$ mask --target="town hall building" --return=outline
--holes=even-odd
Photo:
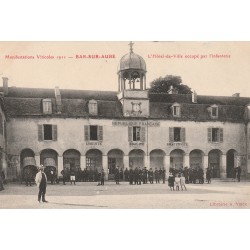
[[[54,167],[60,177],[62,169],[91,169],[100,171],[103,167],[107,178],[111,178],[115,167],[126,169],[130,168],[143,167],[155,169],[165,168],[167,173],[169,168],[198,167],[205,169],[210,166],[213,171],[213,178],[231,178],[234,167],[240,165],[242,169],[242,176],[246,178],[250,176],[250,98],[241,97],[237,94],[233,96],[206,96],[194,94],[180,94],[173,92],[162,94],[151,94],[146,86],[147,69],[145,60],[134,52],[131,45],[130,51],[120,59],[117,72],[117,84],[118,92],[106,91],[86,91],[82,90],[50,89],[8,87],[8,78],[3,77],[3,85],[0,98],[0,152],[1,166],[8,180],[19,180],[24,169],[28,166],[37,166],[42,164],[46,167]]]

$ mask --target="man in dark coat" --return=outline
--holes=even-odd
[[[100,177],[101,185],[104,185],[105,175],[104,169],[102,169]]]
[[[36,176],[35,180],[38,187],[39,187],[38,200],[39,204],[41,202],[41,198],[42,198],[42,202],[49,202],[47,201],[46,201],[45,197],[47,184],[47,177],[45,173],[44,172],[44,167],[41,165],[39,169],[39,171],[36,175]]]
[[[237,171],[237,176],[238,182],[240,182],[241,172],[241,166],[238,166]]]
[[[115,173],[115,178],[116,184],[119,184],[120,176],[119,168],[117,166],[114,172],[115,172],[114,175]]]
[[[156,168],[154,173],[155,177],[156,183],[160,183],[159,180],[159,172],[157,168]]]
[[[124,172],[125,181],[129,181],[129,172],[127,168],[126,168]]]
[[[159,184],[162,179],[162,169],[160,168],[158,172],[159,172]]]
[[[140,185],[141,185],[142,175],[142,169],[141,171],[140,166],[138,170],[138,175],[137,184]]]
[[[166,172],[164,168],[163,168],[162,172],[162,176],[163,184],[165,184]]]
[[[134,173],[133,169],[131,168],[130,167],[129,174],[129,179],[130,185],[133,185]]]
[[[149,172],[148,170],[148,175],[150,184],[153,184],[153,173],[154,175],[152,168],[150,168]]]
[[[3,182],[5,178],[5,175],[3,170],[0,170],[0,191],[4,190]]]
[[[124,169],[120,168],[120,177],[119,177],[122,182],[124,179],[124,175],[123,170]]]
[[[136,185],[138,182],[138,170],[139,169],[135,168],[134,173],[134,184]]]
[[[63,180],[63,184],[66,185],[67,177],[67,171],[66,170],[62,170],[61,172]]]
[[[208,184],[211,184],[211,171],[208,167],[206,170],[206,179]]]

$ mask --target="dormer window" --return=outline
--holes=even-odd
[[[217,105],[213,105],[212,107],[211,105],[211,118],[218,118],[218,106]]]
[[[172,105],[172,115],[175,117],[180,117],[181,113],[181,108],[180,104],[176,103]]]
[[[97,101],[95,100],[90,100],[88,104],[89,114],[92,115],[97,115],[98,114],[98,110]]]
[[[43,114],[52,114],[52,103],[51,99],[43,99],[42,104],[43,102]]]

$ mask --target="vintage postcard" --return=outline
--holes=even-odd
[[[250,208],[250,81],[249,66],[250,42],[134,42],[124,41],[122,42],[0,42],[0,73],[2,82],[0,88],[0,208],[68,209],[129,208],[152,208],[235,209]]]

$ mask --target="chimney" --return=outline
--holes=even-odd
[[[240,93],[236,93],[231,96],[233,97],[240,97]]]
[[[196,91],[193,91],[192,94],[192,103],[197,103],[197,95]]]
[[[6,77],[2,77],[3,81],[3,90],[4,96],[7,96],[8,94],[8,78]]]
[[[61,97],[61,96],[60,92],[59,87],[55,87],[55,93],[56,107],[57,113],[58,113],[60,114],[62,110]]]

